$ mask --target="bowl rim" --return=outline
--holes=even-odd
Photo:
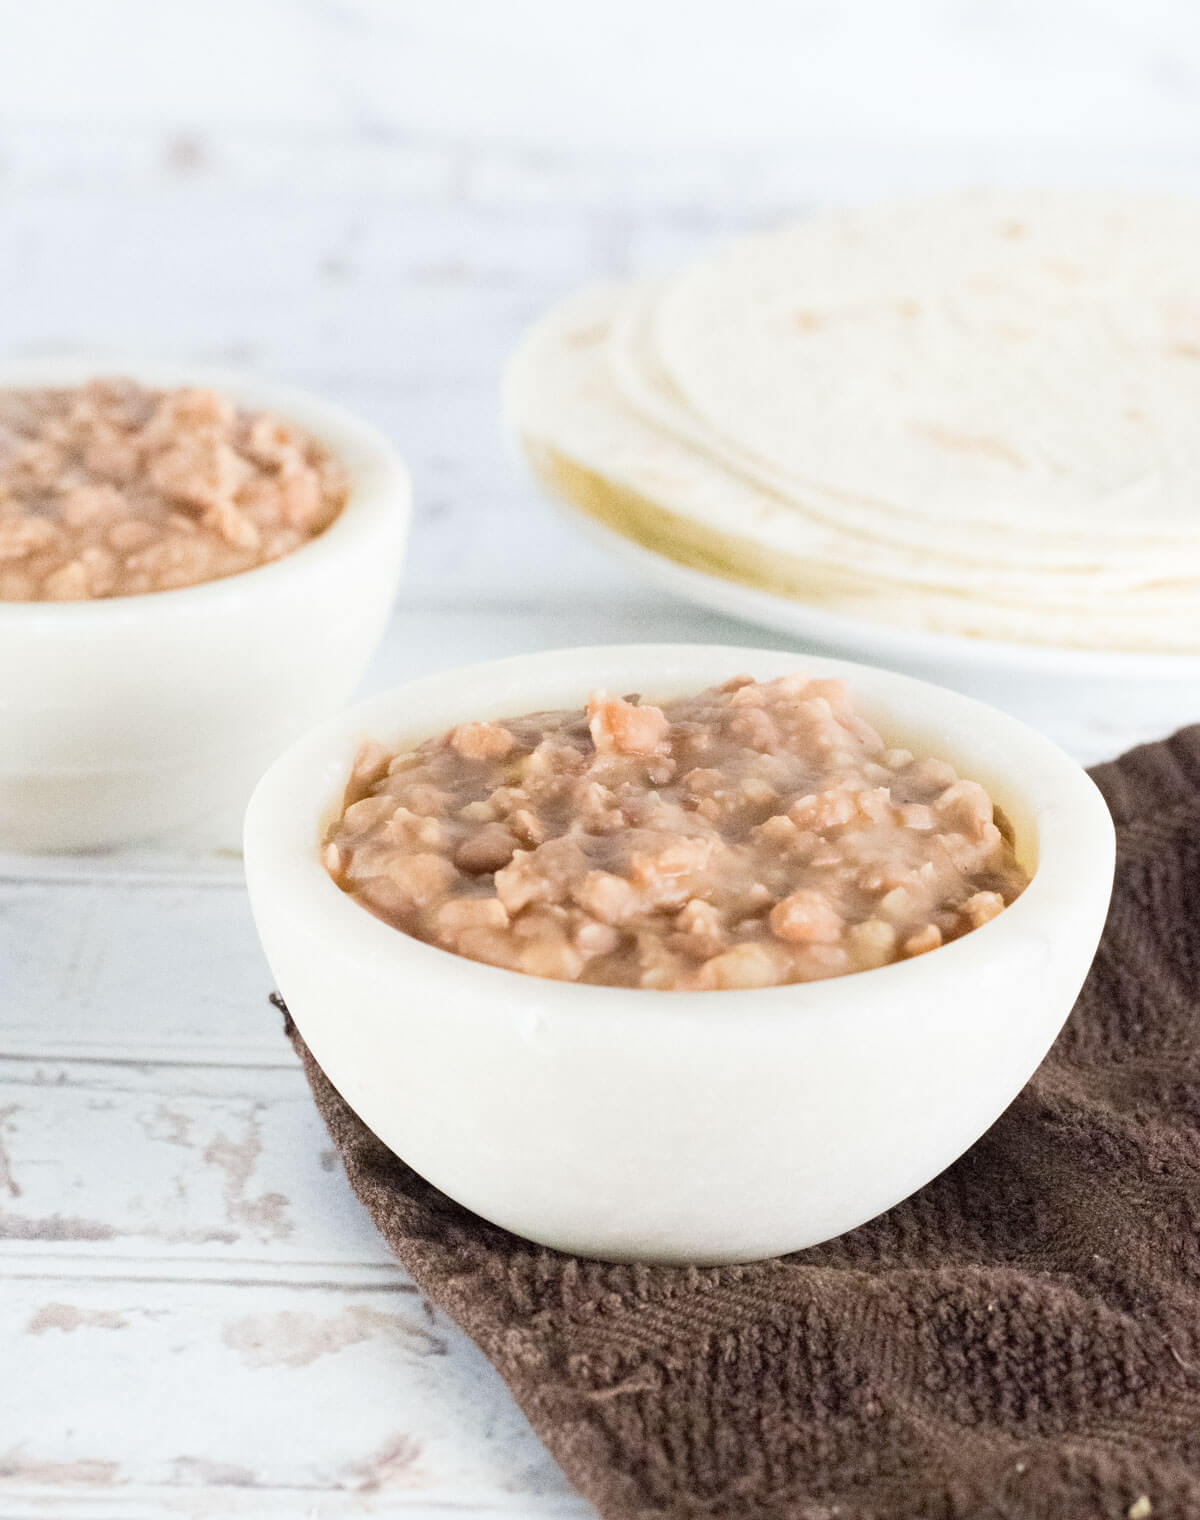
[[[865,985],[882,995],[901,978],[953,976],[985,948],[991,958],[1033,937],[1044,943],[1056,904],[1071,903],[1081,878],[1095,891],[1112,881],[1116,836],[1107,806],[1088,773],[1048,738],[1008,714],[949,689],[890,670],[846,660],[736,645],[670,644],[612,644],[545,651],[475,664],[412,680],[359,702],[305,735],[277,759],[255,788],[245,815],[244,852],[252,905],[268,892],[312,935],[347,960],[378,968],[399,987],[411,978],[450,979],[484,1003],[593,1017],[599,1009],[632,1029],[651,1016],[655,1021],[788,1016],[799,1010],[843,1013],[859,1002]],[[472,694],[512,675],[555,682],[578,669],[581,699],[589,687],[588,666],[617,658],[651,667],[669,657],[696,665],[696,672],[662,684],[672,690],[699,689],[731,675],[736,659],[765,678],[793,671],[846,678],[854,698],[856,685],[869,687],[864,705],[868,713],[880,691],[931,704],[938,717],[978,730],[981,724],[997,743],[1011,746],[1015,764],[1004,772],[1036,818],[1037,866],[1025,891],[1001,915],[930,954],[836,977],[759,989],[675,992],[650,999],[647,990],[557,981],[478,962],[414,938],[374,915],[332,881],[320,859],[320,834],[339,806],[353,751],[372,732],[423,739],[476,715]],[[422,702],[442,705],[460,687],[465,704],[457,716],[421,718]],[[400,723],[406,704],[414,708],[410,723]],[[720,663],[707,677],[698,671],[715,661]]]
[[[0,600],[0,631],[27,634],[49,628],[98,633],[153,611],[156,616],[220,612],[222,603],[241,598],[251,586],[255,594],[297,594],[300,579],[331,572],[330,560],[339,560],[376,531],[405,533],[411,511],[412,489],[409,467],[389,437],[345,408],[307,390],[249,370],[202,364],[73,354],[0,363],[0,389],[77,386],[103,376],[127,377],[142,385],[166,389],[194,385],[214,389],[241,405],[273,411],[309,431],[347,464],[351,488],[344,508],[323,532],[277,559],[235,573],[184,587],[68,602]]]

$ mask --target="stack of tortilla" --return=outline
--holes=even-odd
[[[1108,193],[990,192],[825,214],[720,248],[666,279],[587,289],[548,314],[526,335],[505,376],[505,417],[537,474],[559,496],[604,524],[673,561],[788,598],[923,631],[1084,648],[1200,651],[1200,201]]]

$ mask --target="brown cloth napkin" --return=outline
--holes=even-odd
[[[609,1520],[948,1520],[952,1517],[1196,1520],[1200,1515],[1200,726],[1093,771],[1119,826],[1117,887],[1101,950],[1068,1025],[1034,1080],[971,1152],[910,1200],[841,1239],[780,1260],[713,1270],[595,1264],[532,1246],[461,1209],[390,1154],[343,1103],[292,1030],[317,1101],[357,1194],[413,1279],[485,1350],[564,1472]]]

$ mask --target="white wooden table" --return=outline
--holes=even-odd
[[[479,658],[557,644],[650,638],[780,641],[672,603],[631,582],[542,507],[502,454],[494,404],[498,366],[524,322],[581,279],[663,266],[713,238],[821,202],[997,178],[1199,185],[1194,11],[1176,5],[1153,51],[1137,18],[1018,7],[1003,37],[988,7],[948,8],[928,46],[913,42],[912,6],[774,7],[770,26],[746,27],[740,66],[726,7],[686,7],[644,47],[650,7],[622,4],[623,27],[581,41],[565,7],[408,4],[275,0],[176,8],[145,0],[53,0],[6,9],[0,85],[0,357],[86,349],[248,365],[336,396],[390,432],[413,462],[418,508],[407,582],[371,685]],[[542,1450],[484,1358],[413,1290],[350,1195],[281,1030],[242,889],[234,820],[212,820],[204,834],[118,855],[74,860],[0,859],[0,1520],[164,1520],[168,1517],[579,1517],[589,1513]],[[683,16],[706,36],[694,69],[673,70]],[[162,49],[159,68],[126,45],[121,25],[147,27]],[[1098,743],[1062,713],[1062,738],[1092,759]],[[795,11],[790,55],[777,43],[778,18]],[[1043,90],[1022,59],[1064,76]],[[662,97],[670,74],[691,99]],[[660,128],[671,152],[645,147]],[[587,142],[564,145],[564,122]]]
[[[590,1514],[534,1439],[496,1375],[472,1344],[419,1297],[352,1199],[268,996],[272,983],[249,920],[232,818],[195,837],[110,856],[0,861],[0,1520],[34,1517],[285,1516],[581,1516]],[[629,603],[544,612],[399,611],[371,677],[375,686],[467,659],[583,639],[744,637],[746,632],[681,608]]]
[[[352,1199],[268,996],[272,983],[251,927],[231,819],[196,837],[107,857],[0,862],[0,1520],[196,1517],[488,1516],[575,1517],[590,1514],[531,1434],[495,1373],[468,1340],[418,1296]],[[647,599],[543,610],[399,610],[371,676],[373,686],[463,661],[554,644],[641,638],[744,640],[758,636],[735,624]]]

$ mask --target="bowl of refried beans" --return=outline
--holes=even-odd
[[[407,533],[410,491],[406,468],[387,439],[340,408],[290,388],[238,374],[146,365],[107,367],[77,359],[0,368],[0,849],[77,850],[117,845],[237,812],[272,756],[351,696],[380,637],[398,584]]]
[[[380,1138],[424,1177],[482,1216],[544,1245],[609,1259],[713,1263],[752,1260],[833,1238],[900,1201],[956,1159],[1014,1099],[1060,1031],[1089,966],[1107,911],[1115,849],[1108,811],[1089,777],[1050,741],[1008,716],[953,692],[883,670],[796,654],[706,646],[619,646],[526,656],[429,678],[367,701],[298,742],[262,779],[246,815],[245,852],[251,902],[267,956],[300,1032],[339,1091]]]

